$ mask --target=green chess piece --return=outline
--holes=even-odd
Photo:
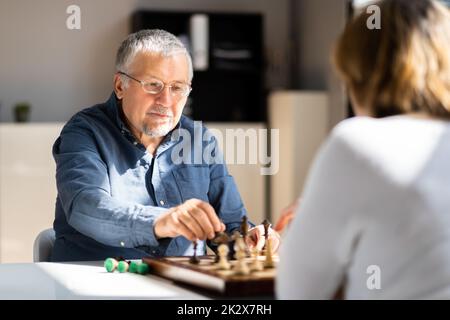
[[[148,273],[149,271],[149,267],[146,263],[142,263],[138,265],[138,269],[137,272],[142,275],[144,275]]]
[[[125,261],[119,261],[117,268],[117,270],[121,273],[127,272],[129,268],[129,264]]]
[[[112,258],[107,258],[104,263],[104,266],[107,271],[108,272],[112,272],[117,268],[119,263],[118,262],[116,259]]]
[[[128,271],[131,273],[138,273],[138,268],[139,264],[136,262],[133,261],[131,262],[130,263]]]

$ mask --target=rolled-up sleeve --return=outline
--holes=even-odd
[[[63,129],[53,148],[53,154],[56,164],[56,180],[59,199],[62,205],[68,223],[79,232],[105,245],[130,248],[140,246],[157,247],[159,243],[154,234],[153,226],[155,218],[168,209],[151,206],[146,206],[117,199],[111,196],[111,191],[107,165],[101,156],[96,140],[88,128],[80,121],[73,121]]]

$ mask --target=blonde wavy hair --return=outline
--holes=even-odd
[[[385,0],[374,3],[380,7],[381,29],[369,29],[366,24],[371,14],[364,12],[350,21],[336,43],[333,59],[336,69],[345,82],[355,102],[375,117],[379,117],[416,112],[424,112],[434,117],[450,119],[450,10],[442,4],[433,0]]]

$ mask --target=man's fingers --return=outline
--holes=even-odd
[[[207,214],[210,221],[213,227],[215,232],[218,232],[223,231],[221,223],[214,209],[209,203],[199,200],[200,201],[196,204],[201,208],[202,208],[205,213]]]
[[[201,228],[203,232],[204,238],[209,237],[207,238],[212,239],[215,235],[214,229],[212,224],[210,221],[208,216],[206,212],[205,212],[200,208],[196,207],[192,207],[189,212],[193,218]]]
[[[204,233],[201,227],[188,211],[185,211],[180,214],[179,219],[195,236],[195,238],[200,239],[204,239]]]
[[[175,231],[177,235],[181,235],[185,237],[187,239],[191,241],[193,241],[197,239],[196,235],[192,232],[188,226],[186,226],[180,218],[180,215],[178,215],[173,218],[174,223]]]

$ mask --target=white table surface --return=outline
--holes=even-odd
[[[18,299],[23,300],[34,299],[38,300],[59,299],[182,299],[208,299],[207,297],[174,285],[170,281],[151,275],[142,275],[129,273],[107,272],[103,266],[103,261],[93,262],[49,263],[45,262],[39,263],[20,263],[0,264],[0,299]]]

